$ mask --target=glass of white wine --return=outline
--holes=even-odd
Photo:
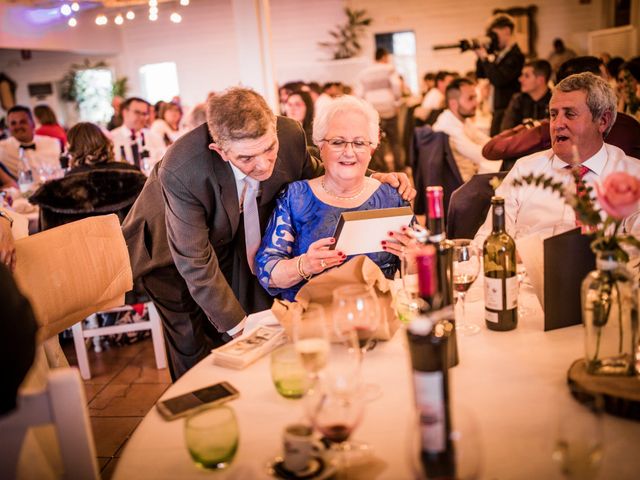
[[[554,442],[552,457],[557,463],[563,476],[569,479],[589,480],[597,478],[603,458],[603,434],[601,405],[597,402],[584,405],[573,401],[561,409],[558,419],[557,432]]]
[[[480,270],[480,261],[481,253],[479,248],[469,239],[457,239],[452,241],[454,245],[453,252],[453,281],[457,299],[456,304],[460,304],[461,313],[456,319],[456,331],[463,335],[472,335],[476,334],[481,330],[478,325],[467,323],[465,317],[465,305],[466,293],[477,278]]]
[[[295,349],[301,360],[304,367],[307,371],[313,381],[317,380],[319,373],[326,365],[330,346],[327,325],[324,308],[318,305],[310,305],[306,310],[294,318],[293,327],[293,338]]]

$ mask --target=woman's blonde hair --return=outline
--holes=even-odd
[[[82,122],[77,124],[69,130],[67,135],[69,146],[68,151],[71,157],[70,163],[72,167],[82,165],[93,165],[115,161],[113,146],[112,142],[102,131],[97,125],[87,122]]]

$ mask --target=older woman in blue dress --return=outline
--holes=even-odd
[[[342,252],[329,248],[336,241],[332,236],[342,212],[398,207],[406,204],[395,189],[365,175],[373,152],[378,145],[379,133],[379,115],[373,107],[364,101],[351,96],[343,96],[329,103],[316,113],[313,130],[313,141],[319,148],[325,171],[322,177],[290,183],[280,195],[255,259],[255,270],[262,286],[272,295],[293,300],[298,290],[313,276],[345,262],[349,258]],[[383,270],[386,276],[392,276],[399,266],[398,252],[399,248],[397,242],[383,242],[380,252],[366,254]],[[393,232],[392,238],[405,244],[408,238],[398,232]]]

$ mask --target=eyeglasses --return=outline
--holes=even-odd
[[[358,153],[362,153],[369,152],[372,142],[363,140],[359,140],[347,141],[341,138],[332,138],[330,139],[323,139],[328,145],[331,150],[338,153],[345,151],[348,144],[351,144],[354,152]]]

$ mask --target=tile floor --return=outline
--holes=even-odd
[[[99,466],[103,480],[111,478],[120,454],[126,442],[142,419],[168,387],[171,383],[168,369],[156,370],[152,341],[148,338],[140,342],[120,347],[106,345],[101,353],[95,353],[92,348],[89,352],[89,363],[91,368],[92,378],[84,381],[85,389],[97,452]],[[63,349],[71,365],[77,365],[76,357],[72,342],[63,344]]]

